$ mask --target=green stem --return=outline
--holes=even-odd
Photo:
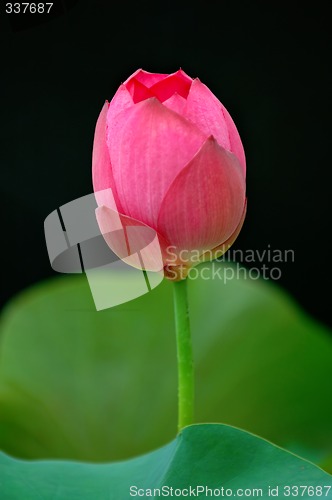
[[[187,292],[187,280],[185,279],[174,283],[174,300],[175,318],[177,349],[178,375],[178,431],[180,432],[182,428],[193,423],[194,413],[194,378],[192,350],[192,345],[189,320]]]

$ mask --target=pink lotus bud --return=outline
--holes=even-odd
[[[138,70],[121,85],[110,103],[106,102],[97,121],[93,153],[93,184],[98,206],[96,213],[100,229],[107,243],[117,255],[136,267],[154,270],[164,268],[165,276],[171,279],[183,279],[191,267],[201,261],[211,259],[224,253],[234,241],[240,231],[245,215],[246,206],[245,189],[245,155],[240,137],[233,121],[226,109],[208,88],[197,79],[193,79],[181,70],[171,74],[159,74]],[[131,258],[135,252],[142,253],[146,249],[144,258]]]

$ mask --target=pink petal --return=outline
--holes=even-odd
[[[230,237],[238,225],[242,215],[245,199],[245,183],[240,164],[236,156],[220,147],[214,138],[210,136],[192,160],[176,177],[163,200],[160,211],[157,227],[159,232],[169,241],[179,249],[204,251],[213,248]]]
[[[205,261],[209,261],[214,259],[219,258],[225,253],[227,252],[229,248],[233,245],[239,234],[241,230],[246,216],[247,208],[247,201],[246,199],[242,215],[240,221],[235,230],[228,239],[213,249],[208,251],[202,255],[198,263],[204,262]]]
[[[164,106],[157,99],[153,98],[139,103],[120,114],[109,123],[107,140],[112,161],[113,174],[119,197],[125,214],[139,220],[152,227],[156,226],[160,206],[166,192],[176,176],[192,158],[205,141],[206,137],[200,130],[188,121]]]
[[[210,261],[222,257],[234,243],[238,236],[242,228],[245,219],[247,207],[246,199],[242,215],[239,223],[235,230],[229,238],[218,246],[203,253],[198,257],[196,252],[194,250],[185,254],[185,262],[181,261],[180,256],[183,257],[183,252],[178,252],[178,258],[178,262],[174,262],[174,258],[177,254],[173,247],[168,247],[167,253],[168,257],[172,256],[173,259],[168,258],[168,263],[164,256],[164,258],[166,265],[164,269],[164,275],[169,279],[173,281],[178,281],[186,278],[191,268],[203,262]]]
[[[153,93],[142,83],[135,78],[132,78],[126,85],[127,90],[129,91],[132,97],[133,103],[137,103],[148,98],[153,97]]]
[[[112,170],[108,148],[106,142],[106,120],[109,107],[109,103],[106,101],[101,111],[96,124],[93,147],[92,162],[93,187],[98,205],[111,205],[115,203],[119,210],[121,210],[121,205],[118,197],[114,180]]]
[[[121,260],[134,267],[151,271],[161,271],[164,265],[162,256],[167,244],[156,232],[155,230],[140,222],[132,218],[125,216],[106,206],[96,208],[96,217],[101,232],[107,244],[110,248]]]
[[[128,108],[134,105],[134,102],[127,88],[122,83],[118,89],[109,105],[108,115],[107,118],[107,122],[108,122],[114,119],[116,115]]]
[[[239,134],[234,122],[226,108],[222,104],[222,109],[225,121],[227,125],[228,129],[230,143],[231,147],[230,149],[238,158],[243,169],[244,174],[246,174],[246,161],[245,154],[242,142],[240,138]]]
[[[187,105],[183,113],[184,116],[195,124],[208,135],[213,135],[221,146],[227,150],[235,154],[238,158],[245,172],[246,165],[243,146],[238,132],[234,123],[226,109],[211,91],[202,83],[196,78],[192,84],[187,99]]]
[[[156,83],[161,80],[167,77],[168,75],[169,74],[152,73],[139,69],[128,78],[124,83],[124,85],[127,85],[130,81],[133,78],[145,85],[148,89],[149,88]]]
[[[151,93],[156,97],[162,102],[168,99],[175,93],[177,93],[186,99],[187,97],[192,83],[192,79],[181,70],[179,70],[153,85],[150,89]]]
[[[186,99],[179,95],[179,94],[175,93],[168,99],[163,102],[163,105],[181,115],[183,115],[187,104]]]

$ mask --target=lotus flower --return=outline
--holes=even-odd
[[[242,226],[246,209],[245,186],[245,156],[240,136],[230,115],[218,99],[198,78],[192,79],[182,69],[172,74],[150,73],[139,69],[121,85],[110,103],[106,102],[97,121],[93,149],[93,185],[98,206],[96,214],[100,229],[108,245],[120,258],[137,267],[154,270],[163,269],[166,277],[176,280],[185,278],[190,267],[201,261],[214,258],[226,251],[236,238]],[[140,258],[129,260],[138,249]],[[157,245],[147,245],[156,237]],[[160,258],[156,257],[156,247]]]

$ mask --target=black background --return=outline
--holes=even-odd
[[[50,15],[5,15],[5,2],[0,4],[1,52],[1,166],[3,174],[1,197],[3,203],[2,244],[3,251],[4,301],[28,285],[56,273],[50,268],[44,240],[43,221],[50,212],[67,202],[91,192],[91,153],[95,122],[105,99],[111,99],[119,84],[139,67],[154,72],[174,72],[181,66],[192,78],[197,76],[211,89],[230,111],[243,139],[247,158],[248,216],[235,248],[248,249],[295,249],[295,262],[283,265],[280,283],[315,317],[330,324],[330,255],[328,245],[330,237],[330,116],[328,98],[331,85],[329,60],[330,56],[328,3],[314,2],[310,4],[248,1],[164,2],[113,2],[109,0],[56,1]]]

